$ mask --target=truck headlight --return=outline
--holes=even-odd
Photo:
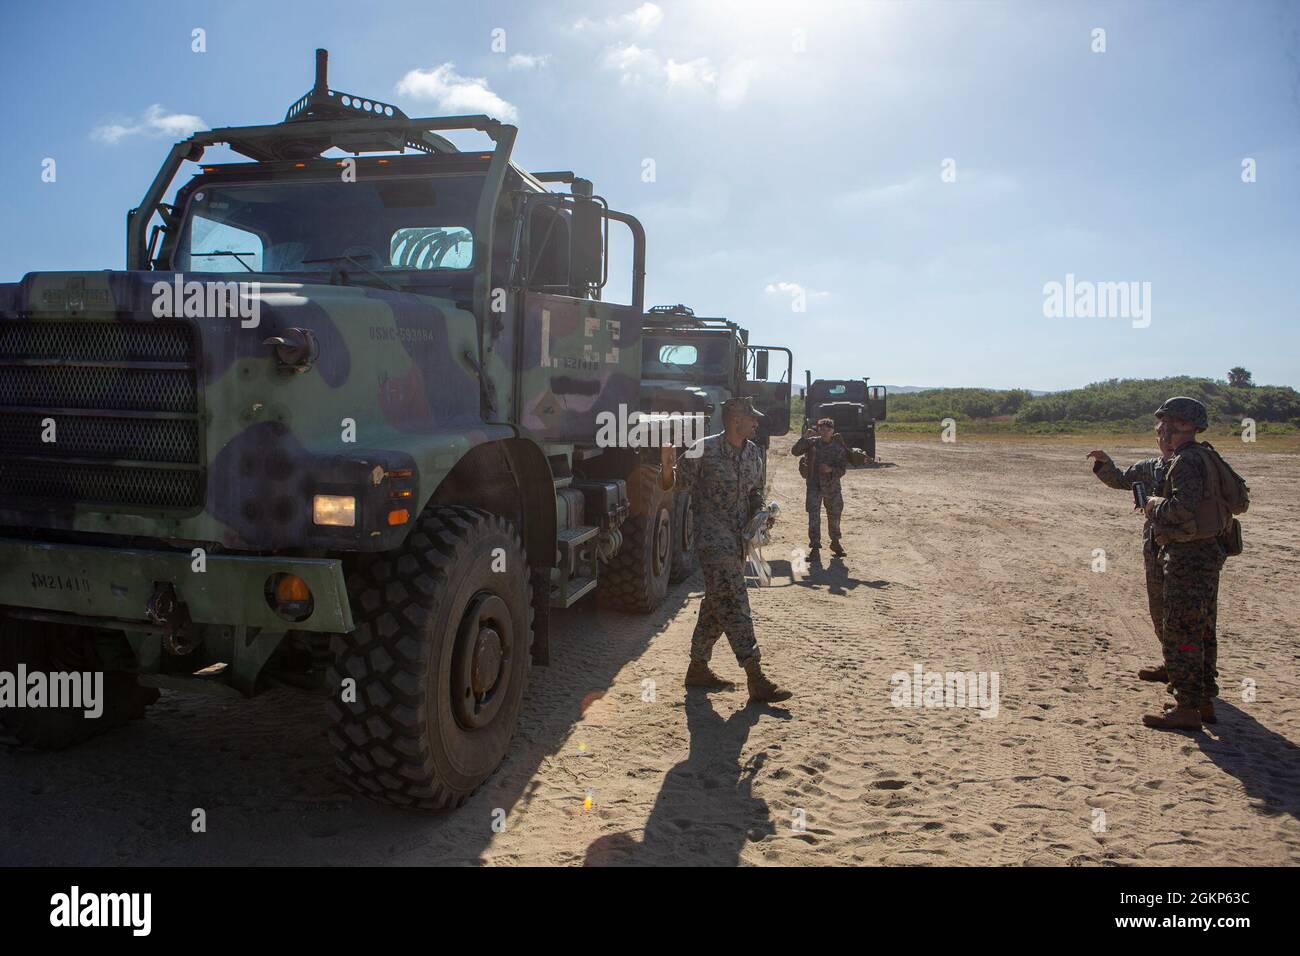
[[[356,499],[352,496],[326,495],[315,495],[313,502],[313,520],[316,525],[346,527],[356,527]]]

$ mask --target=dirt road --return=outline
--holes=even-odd
[[[1133,673],[1159,656],[1145,608],[1137,518],[1127,497],[1094,480],[1079,446],[1062,444],[881,442],[882,467],[852,471],[845,480],[847,559],[800,571],[794,550],[806,544],[801,487],[787,440],[774,449],[774,492],[786,509],[769,557],[777,575],[773,587],[750,591],[766,665],[798,695],[780,708],[747,708],[743,692],[686,695],[680,683],[700,596],[698,577],[678,587],[660,612],[645,619],[588,608],[553,615],[552,666],[533,670],[519,737],[503,769],[458,813],[437,819],[410,815],[352,797],[333,776],[320,702],[281,690],[244,704],[166,695],[149,718],[87,747],[56,754],[0,753],[0,864],[254,863],[531,864],[711,863],[716,864],[1293,864],[1300,859],[1300,666],[1297,573],[1300,569],[1300,456],[1254,452],[1245,465],[1254,503],[1246,521],[1247,552],[1226,568],[1220,600],[1220,722],[1199,735],[1143,729],[1138,716],[1169,698]],[[999,689],[995,707],[900,707],[903,680],[919,667],[923,673],[974,672]],[[741,678],[723,639],[714,658],[717,670]],[[1144,448],[1109,448],[1121,464],[1148,453]],[[207,833],[190,830],[195,808],[205,810]],[[1106,571],[1094,571],[1097,549],[1105,550]]]

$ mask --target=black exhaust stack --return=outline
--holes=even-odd
[[[319,94],[326,94],[328,90],[328,53],[326,49],[318,48],[315,52],[315,80],[313,92]]]

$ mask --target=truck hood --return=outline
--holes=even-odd
[[[312,493],[362,484],[375,468],[416,472],[419,504],[467,448],[512,429],[482,423],[474,316],[448,299],[369,287],[260,281],[237,276],[105,271],[30,273],[17,283],[0,284],[0,355],[15,366],[4,385],[13,420],[0,435],[23,444],[21,452],[0,446],[0,453],[25,459],[0,476],[0,524],[217,542],[232,548],[359,546],[335,530],[327,543],[311,520]],[[309,370],[297,373],[282,366],[268,340],[292,329],[308,329],[320,349]],[[41,445],[31,424],[53,416],[60,430],[58,445]],[[35,498],[32,507],[13,505],[14,496]]]

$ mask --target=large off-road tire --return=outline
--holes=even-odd
[[[864,443],[861,447],[867,454],[871,462],[876,461],[876,431],[874,427],[865,432]]]
[[[336,763],[349,784],[372,799],[422,811],[457,808],[495,771],[505,756],[515,732],[530,665],[532,601],[529,567],[516,530],[507,520],[470,507],[427,508],[401,548],[386,553],[361,555],[346,577],[356,630],[332,638],[330,732]],[[342,681],[349,678],[356,683],[352,695]]]
[[[658,469],[643,465],[637,467],[628,480],[630,513],[621,526],[623,541],[619,553],[600,571],[600,591],[603,601],[619,609],[636,613],[650,613],[662,603],[667,593],[673,555],[672,496],[661,488]]]
[[[670,585],[676,585],[691,576],[698,567],[698,561],[695,552],[693,517],[689,492],[673,493],[673,526],[672,530],[673,552],[669,578]]]
[[[103,673],[102,711],[98,717],[86,717],[84,708],[22,707],[0,708],[0,739],[24,747],[42,750],[58,750],[84,741],[145,715],[145,708],[161,696],[156,688],[140,687],[134,674],[118,670],[105,670],[96,650],[96,631],[88,628],[0,616],[0,670],[16,676],[21,662],[29,673],[80,672]]]

